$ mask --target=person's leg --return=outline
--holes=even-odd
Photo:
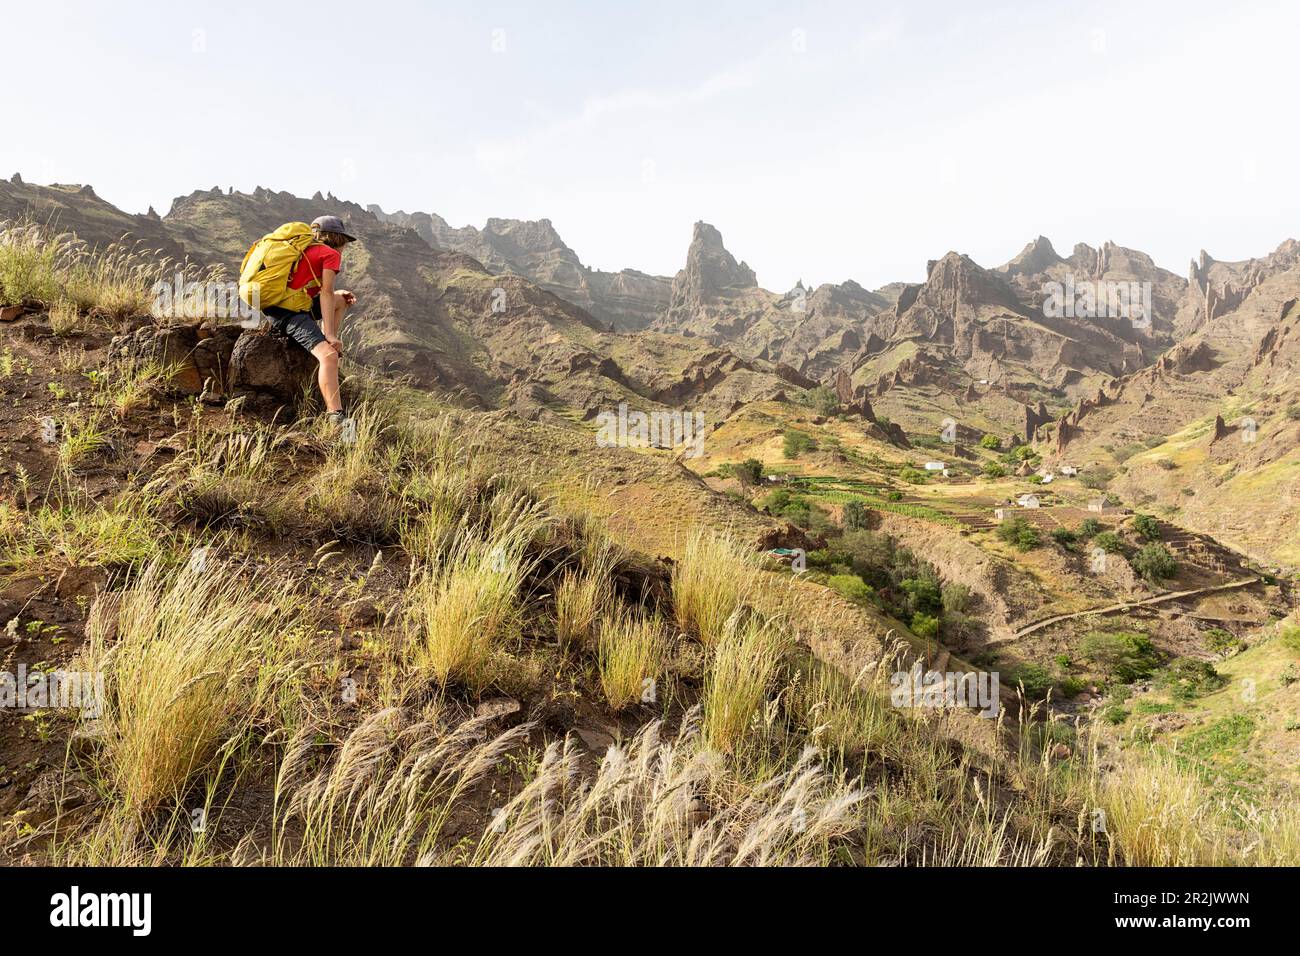
[[[339,356],[333,345],[323,340],[311,350],[318,363],[318,385],[328,412],[341,412],[342,406],[339,391]]]
[[[339,385],[339,356],[333,345],[329,344],[311,313],[292,313],[280,321],[280,330],[298,346],[309,352],[318,361],[318,385],[328,412],[341,412],[342,408]]]

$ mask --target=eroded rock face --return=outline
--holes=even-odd
[[[255,405],[282,406],[294,404],[315,380],[317,364],[313,356],[284,336],[268,329],[249,331],[237,325],[204,324],[158,326],[150,322],[114,339],[110,345],[110,358],[119,362],[159,361],[175,370],[170,385],[185,395],[202,396],[205,400],[218,401],[241,397],[251,398]]]

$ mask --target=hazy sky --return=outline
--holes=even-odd
[[[1214,2],[950,3],[411,3],[68,3],[8,3],[1,17],[10,55],[1,94],[0,176],[19,170],[30,182],[91,182],[101,196],[130,211],[167,210],[173,197],[213,185],[331,192],[364,204],[437,212],[454,225],[482,225],[487,217],[548,218],[587,265],[671,274],[681,267],[694,220],[711,221],[769,289],[852,278],[868,286],[923,278],[926,261],[954,248],[989,266],[1005,261],[1041,232],[1064,254],[1077,242],[1114,241],[1143,250],[1180,275],[1201,246],[1223,260],[1263,255],[1300,230],[1296,77],[1300,4]]]

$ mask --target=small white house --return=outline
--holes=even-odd
[[[1022,508],[1033,509],[1039,509],[1040,503],[1038,497],[1032,494],[1023,494],[1017,500],[1017,505]]]
[[[1063,465],[1060,469],[1061,476],[1070,477],[1076,477],[1078,474],[1078,470],[1075,466],[1069,465]]]
[[[924,463],[924,470],[932,472],[937,471],[941,472],[945,470],[945,465],[943,462],[932,461]]]
[[[1006,509],[1000,507],[993,510],[997,521],[1000,522],[1004,521],[1006,517]]]

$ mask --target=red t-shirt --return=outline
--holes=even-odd
[[[313,299],[320,293],[320,282],[326,269],[336,272],[341,270],[341,256],[339,251],[326,245],[310,245],[296,267],[287,286],[293,290],[306,289]]]

